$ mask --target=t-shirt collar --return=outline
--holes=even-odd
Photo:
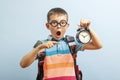
[[[57,41],[58,42],[65,39],[64,37],[59,40],[56,39],[51,36],[53,35],[49,35],[48,38],[49,41]]]

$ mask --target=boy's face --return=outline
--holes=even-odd
[[[60,40],[64,35],[66,31],[69,26],[69,24],[67,22],[67,16],[63,14],[58,14],[60,15],[57,14],[53,14],[55,15],[51,15],[50,18],[49,22],[45,24],[47,25],[46,26],[50,31],[52,35],[52,37],[58,40]]]

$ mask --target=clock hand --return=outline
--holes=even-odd
[[[85,37],[85,36],[81,34],[80,34],[84,39]]]
[[[88,36],[87,34],[85,37]]]

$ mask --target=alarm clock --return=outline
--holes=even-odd
[[[80,27],[77,29],[76,40],[80,43],[86,44],[89,43],[91,41],[91,37],[90,30],[88,28],[84,28]]]

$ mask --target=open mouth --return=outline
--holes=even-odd
[[[57,36],[60,36],[62,34],[60,33],[62,32],[58,31],[56,32]]]

